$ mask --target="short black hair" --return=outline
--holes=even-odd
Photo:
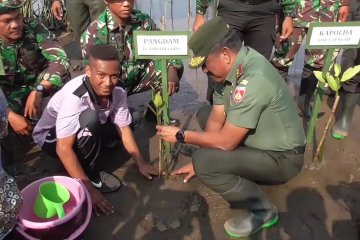
[[[101,60],[108,61],[113,61],[111,60],[119,61],[118,53],[117,49],[114,46],[105,44],[100,44],[98,45],[93,45],[89,46],[88,51],[88,55],[90,60],[91,58]]]
[[[234,30],[230,29],[225,35],[222,39],[218,40],[220,41],[214,45],[210,52],[210,54],[212,54],[219,55],[224,47],[225,47],[229,48],[232,52],[236,52],[236,53],[241,49],[242,45],[242,41],[238,33]]]

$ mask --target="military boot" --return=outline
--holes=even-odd
[[[354,109],[360,97],[360,93],[355,93],[343,92],[341,98],[342,106],[340,114],[335,124],[332,129],[331,134],[333,138],[341,140],[348,136],[348,135],[351,125],[353,114]]]
[[[305,65],[303,71],[302,76],[299,93],[298,105],[300,112],[301,115],[307,120],[309,120],[311,116],[312,110],[311,101],[318,82],[313,72],[314,70],[318,70],[318,69]]]
[[[239,178],[238,184],[230,190],[220,194],[224,199],[228,201],[231,207],[237,209],[242,209],[244,213],[228,220],[224,224],[224,228],[227,234],[232,237],[246,237],[255,233],[264,228],[268,228],[274,225],[278,222],[278,214],[277,210],[268,200],[265,195],[260,189],[257,184],[243,178]]]

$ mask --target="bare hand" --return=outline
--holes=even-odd
[[[145,177],[150,180],[152,179],[152,175],[159,175],[159,170],[155,167],[151,165],[144,162],[140,164],[139,163],[138,168],[140,173]]]
[[[8,113],[8,121],[11,127],[15,132],[16,133],[22,135],[30,135],[30,131],[32,130],[32,127],[25,117],[18,114],[12,111]]]
[[[88,188],[91,198],[94,212],[98,217],[100,212],[105,214],[108,215],[114,213],[114,208],[104,197],[97,189],[91,186],[91,187]]]
[[[205,19],[204,15],[197,14],[195,18],[195,20],[193,26],[193,30],[194,32],[198,31],[199,28],[205,23]]]
[[[171,65],[168,69],[169,82],[168,83],[168,92],[169,96],[173,95],[173,94],[178,92],[179,90],[179,79],[177,74],[177,70],[172,66]]]
[[[35,91],[32,91],[29,95],[27,99],[24,112],[24,116],[32,119],[34,118],[38,118],[41,116],[42,106],[41,107],[42,101],[42,94]]]
[[[349,15],[350,11],[350,7],[348,6],[343,6],[339,8],[339,14],[338,21],[341,22],[346,22],[347,19]]]
[[[282,25],[282,32],[280,37],[280,41],[283,41],[289,38],[290,34],[291,35],[293,31],[293,21],[291,17],[285,17],[285,18]]]
[[[179,175],[186,174],[185,178],[184,179],[184,183],[186,183],[192,178],[195,176],[194,168],[192,163],[189,163],[179,169],[172,172],[171,175]]]
[[[175,138],[176,133],[180,130],[178,127],[170,126],[163,126],[157,125],[156,127],[157,131],[157,135],[163,140],[167,142],[173,143],[177,142],[176,137]]]
[[[61,21],[63,17],[63,13],[62,4],[61,2],[57,0],[58,1],[53,1],[52,6],[51,4],[51,9],[52,13],[56,19]]]

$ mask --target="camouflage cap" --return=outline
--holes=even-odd
[[[8,13],[9,12],[22,7],[24,4],[26,0],[0,0],[0,14]]]
[[[200,28],[197,32],[195,32],[189,40],[188,43],[189,48],[193,51],[193,57],[194,58],[190,59],[189,66],[191,68],[197,68],[201,67],[204,63],[211,50],[215,45],[220,40],[229,32],[229,25],[225,23],[221,17],[217,16],[212,19],[208,21],[202,26]]]

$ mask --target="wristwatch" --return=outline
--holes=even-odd
[[[185,143],[185,138],[184,129],[183,131],[182,129],[178,131],[175,135],[177,142],[181,143]]]
[[[45,89],[44,85],[40,84],[38,84],[35,86],[35,90],[40,93],[42,93],[46,90]]]

